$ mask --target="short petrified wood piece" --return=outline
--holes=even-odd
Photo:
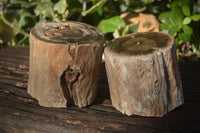
[[[144,116],[153,116],[160,117],[166,114],[166,113],[183,104],[184,100],[183,96],[182,85],[179,70],[177,63],[176,53],[176,49],[173,37],[169,35],[164,33],[150,32],[144,33],[138,33],[125,36],[115,39],[106,47],[104,52],[105,56],[106,69],[108,78],[112,103],[115,108],[124,114],[130,115],[134,114]]]
[[[38,100],[41,106],[52,107],[65,107],[69,104],[74,104],[80,107],[84,107],[91,104],[94,100],[96,95],[98,79],[98,76],[100,69],[103,46],[104,36],[100,31],[93,27],[84,23],[68,21],[66,22],[48,22],[41,25],[37,27],[32,29],[30,33],[30,66],[29,70],[28,93]]]

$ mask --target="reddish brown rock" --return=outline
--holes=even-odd
[[[182,86],[176,55],[176,48],[174,43],[174,39],[169,35],[164,33],[152,32],[148,32],[146,33],[141,33],[133,34],[125,36],[115,39],[106,47],[104,52],[105,56],[106,69],[108,78],[112,103],[115,108],[124,114],[130,115],[134,114],[144,116],[153,116],[160,117],[166,114],[166,113],[183,104],[184,100],[183,95]]]
[[[30,67],[29,71],[28,92],[29,94],[38,100],[41,106],[52,107],[66,107],[67,104],[74,104],[80,107],[84,107],[91,104],[94,101],[96,94],[98,80],[98,76],[100,69],[104,38],[102,33],[95,28],[89,25],[83,23],[67,21],[68,22],[49,22],[35,28],[31,30],[30,37]]]

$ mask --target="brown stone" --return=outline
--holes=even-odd
[[[115,108],[124,114],[130,115],[134,114],[144,116],[153,116],[160,117],[164,115],[168,112],[183,104],[184,100],[183,96],[182,85],[179,70],[177,63],[176,50],[173,37],[169,35],[164,33],[152,32],[147,32],[145,33],[139,33],[127,35],[113,40],[110,44],[108,44],[104,51],[105,57],[106,68],[108,79],[112,103]]]
[[[69,104],[74,104],[80,107],[84,107],[91,104],[94,100],[96,95],[98,79],[98,76],[100,69],[104,38],[102,33],[98,30],[91,26],[83,23],[67,21],[68,22],[51,22],[45,23],[37,27],[32,29],[30,35],[30,63],[29,74],[28,89],[28,93],[35,98],[36,98],[41,106],[52,107],[65,107]]]
[[[138,15],[131,13],[124,13],[119,16],[124,19],[127,24],[133,23],[137,23],[135,22],[139,21],[138,32],[146,32],[151,31],[158,32],[159,30],[159,22],[153,14],[147,14],[141,13]]]

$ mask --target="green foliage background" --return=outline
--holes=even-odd
[[[124,35],[137,32],[139,22],[134,24],[128,25],[119,16],[122,12],[138,13],[142,12],[146,13],[150,13],[156,15],[160,21],[161,25],[160,26],[162,31],[170,34],[174,36],[176,41],[177,46],[177,50],[181,53],[186,55],[189,54],[194,54],[200,56],[200,14],[200,0],[1,0],[0,5],[0,38],[1,42],[0,43],[1,47],[6,45],[13,46],[21,46],[29,44],[29,33],[31,28],[47,21],[64,21],[68,20],[79,21],[87,23],[99,28],[106,36],[106,42],[107,42],[114,38]]]
[[[173,0],[169,2],[169,11],[167,11],[160,13],[158,18],[161,22],[161,28],[163,31],[168,33],[174,36],[176,42],[177,48],[183,54],[187,54],[191,55],[192,54],[196,54],[199,58],[200,54],[199,52],[200,48],[200,27],[199,23],[200,17],[200,10],[199,6],[197,2],[200,2],[200,1],[184,0]]]

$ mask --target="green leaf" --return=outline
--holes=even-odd
[[[176,46],[177,48],[179,44],[179,40],[180,41],[178,36],[176,36],[175,39]]]
[[[147,6],[143,6],[139,7],[140,6],[133,8],[129,8],[130,10],[136,12],[134,13],[139,13],[144,12],[147,8]]]
[[[103,8],[101,7],[97,9],[98,14],[101,16],[102,16],[103,12]]]
[[[53,5],[51,1],[49,0],[44,0],[46,1],[37,2],[37,5],[35,9],[34,10],[36,16],[40,16],[44,19],[45,19],[49,17],[50,18],[54,18],[55,16],[54,17]]]
[[[39,21],[35,24],[34,28],[44,23],[45,22],[47,21],[45,20],[41,20]]]
[[[126,26],[127,28],[127,32],[128,30],[127,34],[136,33],[138,30],[139,25],[139,21],[137,21],[137,22]]]
[[[195,14],[191,16],[191,19],[194,21],[199,21],[200,19],[200,15],[199,14]]]
[[[155,1],[153,0],[145,0],[145,4],[150,4]]]
[[[120,37],[121,35],[122,37],[122,31],[125,29],[120,26],[113,32],[113,37],[116,38]]]
[[[121,18],[119,17],[121,16],[114,16],[114,17],[106,19],[101,20],[97,27],[99,28],[97,29],[99,29],[103,32],[105,33],[114,32],[116,28],[117,29],[120,25],[123,29],[125,27],[125,23],[123,19]]]
[[[181,4],[181,0],[174,0],[172,1],[171,2],[170,6],[172,9],[175,8],[176,6],[180,6]]]
[[[97,12],[101,17],[103,13],[103,9],[102,6],[100,7],[98,7]],[[99,2],[101,0],[92,0],[93,6]]]
[[[182,24],[184,17],[184,15],[180,6],[176,6],[176,7],[172,9],[169,16],[168,17],[169,21],[171,21],[171,24],[175,25],[175,24],[179,25],[183,25]]]
[[[185,5],[190,7],[191,5],[191,1],[193,0],[181,0],[181,5],[184,6]]]
[[[183,5],[182,10],[185,16],[189,17],[191,13],[190,12],[190,7],[186,5]]]
[[[190,37],[189,35],[182,32],[183,33],[179,33],[178,35],[180,40],[181,40],[186,43],[187,41],[188,43],[191,39],[191,35]]]
[[[124,28],[120,26],[120,27],[117,28],[113,34],[114,38],[117,38],[121,36],[133,33],[136,33],[138,29],[139,23],[139,21],[136,22],[136,23],[128,25]]]
[[[183,28],[184,33],[189,34],[187,35],[192,35],[193,34],[193,30],[190,26],[186,25],[184,25]]]
[[[164,30],[168,30],[170,26],[169,24],[163,23],[165,24],[160,24],[161,29]]]
[[[82,12],[82,14],[81,12],[82,16],[87,16],[87,15],[95,12],[100,8],[104,6],[104,4],[109,0],[102,0],[100,1],[87,10]]]
[[[169,12],[165,14],[162,14],[159,19],[169,25],[180,25],[181,27],[184,17],[184,16],[182,12],[182,10],[180,6],[176,6],[176,8],[174,8]]]
[[[162,23],[165,23],[166,19],[167,15],[168,17],[169,12],[164,12],[160,14],[158,18]]]
[[[59,14],[63,14],[65,11],[67,7],[67,5],[66,0],[59,0],[54,6],[54,10],[58,12]]]
[[[175,25],[176,23],[175,24],[175,19],[172,14],[173,13],[169,13],[166,18],[166,20],[165,20],[168,25]]]
[[[178,25],[174,25],[172,26],[168,29],[168,33],[173,36],[174,36],[175,33],[180,31],[181,29],[182,28]]]
[[[32,17],[32,16],[29,12],[23,11],[25,12],[21,13],[20,18],[18,24],[18,28],[21,28],[27,24],[29,22],[25,19],[28,17]]]
[[[12,38],[11,41],[10,41],[12,46],[17,46],[18,42],[18,40],[16,38],[16,36]]]
[[[183,24],[186,25],[190,23],[191,22],[191,18],[190,17],[186,17],[183,21]]]

